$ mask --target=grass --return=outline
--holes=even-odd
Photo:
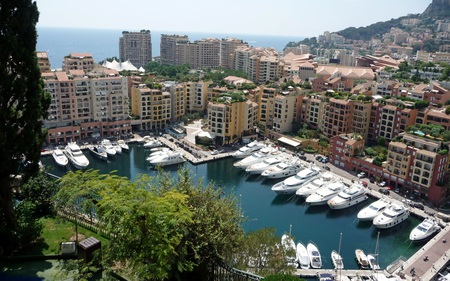
[[[35,255],[43,255],[60,254],[60,246],[62,242],[68,242],[74,239],[76,231],[75,228],[75,224],[64,219],[59,217],[50,217],[48,218],[43,218],[40,220],[43,225],[43,231],[40,239],[36,243],[34,247],[26,254]],[[79,240],[93,236],[101,242],[103,246],[109,243],[109,240],[100,235],[96,233],[86,229],[79,226],[78,227]]]

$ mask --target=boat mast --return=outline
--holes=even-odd
[[[375,252],[374,257],[377,265],[379,265],[378,260],[379,243],[379,241],[380,231],[378,231],[376,244],[375,248]],[[377,272],[377,269],[375,269],[375,272]]]
[[[340,237],[339,244],[338,252],[339,258],[342,260],[340,261],[343,265],[342,256],[340,254],[341,247],[342,237],[342,233],[340,233]],[[342,264],[339,268],[339,280],[342,280],[341,276],[342,268]]]

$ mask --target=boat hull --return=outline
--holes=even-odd
[[[346,202],[342,201],[343,202],[329,203],[328,202],[329,207],[334,210],[338,210],[348,208],[363,202],[368,199],[368,197],[367,195],[363,195],[353,199]]]

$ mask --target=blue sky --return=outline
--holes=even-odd
[[[138,30],[145,29],[162,31],[187,32],[278,35],[287,36],[316,36],[326,31],[338,31],[351,26],[360,27],[410,14],[422,13],[432,0],[302,0],[161,0],[106,0],[79,0],[73,1],[57,0],[36,0],[40,14],[38,27],[62,27],[127,30]]]

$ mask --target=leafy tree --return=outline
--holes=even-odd
[[[0,251],[9,252],[20,243],[14,234],[18,229],[18,224],[16,219],[10,182],[10,174],[17,174],[17,160],[24,158],[31,163],[24,172],[24,179],[37,172],[41,146],[45,135],[42,129],[42,119],[47,117],[47,110],[51,100],[49,95],[44,93],[43,86],[35,52],[37,35],[35,26],[39,15],[36,3],[29,0],[20,0],[16,1],[2,1],[0,11],[0,75],[1,79],[0,86],[0,132],[0,152],[1,156],[0,164]]]
[[[54,206],[52,200],[57,191],[57,184],[54,180],[49,178],[45,173],[39,172],[38,174],[30,178],[27,183],[21,186],[19,197],[21,200],[28,201],[32,203],[37,207],[35,211],[38,218],[43,216],[52,215],[54,210]]]

